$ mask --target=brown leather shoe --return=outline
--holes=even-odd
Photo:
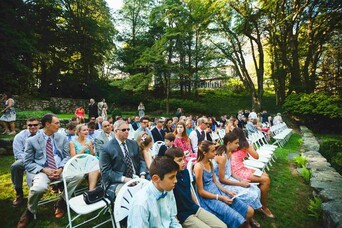
[[[65,212],[63,211],[65,210],[60,209],[62,208],[56,207],[55,212],[55,218],[59,218],[58,219],[63,217]]]
[[[24,199],[23,195],[17,195],[15,200],[12,202],[12,206],[14,207],[18,207],[19,206],[23,203]]]
[[[20,218],[20,219],[17,225],[17,228],[23,228],[27,227],[32,220],[33,220],[34,216],[30,211],[26,209],[25,211]]]

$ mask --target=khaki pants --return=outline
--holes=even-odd
[[[201,208],[199,208],[199,209],[196,213],[196,214],[189,216],[182,225],[182,227],[187,228],[199,228],[197,227],[204,228],[227,228],[227,225],[214,215]]]

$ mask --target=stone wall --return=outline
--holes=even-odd
[[[342,227],[342,176],[337,172],[335,170],[319,152],[319,144],[311,131],[307,127],[301,126],[300,128],[302,133],[303,139],[303,155],[308,159],[307,167],[311,172],[310,184],[314,190],[313,194],[319,197],[323,202],[322,207],[323,211],[323,215],[324,227]]]
[[[48,100],[36,100],[25,98],[18,96],[14,97],[15,101],[15,107],[16,109],[21,111],[30,110],[49,110],[53,111],[57,110],[61,113],[74,113],[75,109],[80,105],[83,105],[87,113],[87,109],[89,100],[80,99],[62,98],[52,97]],[[50,110],[53,109],[55,110]]]

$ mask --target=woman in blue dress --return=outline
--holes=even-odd
[[[212,160],[214,168],[214,171],[219,181],[223,186],[226,189],[235,193],[239,195],[239,199],[245,203],[249,205],[254,209],[258,209],[262,207],[260,200],[261,195],[260,190],[256,184],[244,179],[239,177],[231,171],[230,158],[232,151],[236,151],[239,146],[239,137],[232,133],[225,134],[223,145],[217,148],[216,151],[217,156]],[[256,227],[260,227],[260,224],[256,220],[252,218],[251,223]]]
[[[77,137],[73,139],[69,142],[70,149],[70,153],[71,157],[75,156],[77,154],[90,154],[94,156],[95,156],[95,153],[93,144],[91,140],[87,138],[88,134],[88,126],[84,124],[80,124],[76,126],[76,133]],[[91,172],[88,174],[88,178],[89,190],[92,190],[96,188],[96,185],[100,175],[100,171],[98,170],[96,171]]]
[[[244,203],[237,198],[233,198],[235,194],[233,192],[229,191],[222,186],[216,179],[214,172],[213,167],[211,160],[216,156],[216,150],[214,145],[212,142],[205,140],[199,145],[198,149],[198,153],[197,162],[195,165],[194,169],[200,204],[201,207],[217,216],[219,218],[231,228],[235,228],[240,227],[244,222],[247,227],[250,227],[249,220],[253,217],[254,213],[253,208]]]

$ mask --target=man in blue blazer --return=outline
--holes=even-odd
[[[33,181],[32,185],[29,190],[28,203],[27,209],[21,217],[17,227],[26,227],[32,220],[36,212],[39,200],[48,189],[50,182],[56,180],[62,180],[61,176],[64,166],[70,158],[69,145],[66,137],[57,132],[59,128],[60,124],[58,117],[53,114],[46,114],[41,120],[42,130],[32,137],[27,139],[25,149],[24,165],[27,172],[27,175],[32,177]],[[64,199],[62,198],[56,203],[55,217],[59,218],[63,217],[66,205]],[[82,181],[83,177],[77,176],[69,180],[67,188],[70,196],[81,181]],[[61,197],[65,197],[63,193]]]
[[[139,151],[138,145],[135,141],[128,139],[128,135],[130,129],[126,121],[121,120],[117,120],[114,124],[115,137],[111,140],[103,145],[103,149],[100,153],[100,166],[102,178],[103,182],[108,194],[112,200],[114,200],[121,187],[127,182],[133,178],[137,176],[143,178],[145,178],[147,174],[147,169],[146,164],[142,156]]]

